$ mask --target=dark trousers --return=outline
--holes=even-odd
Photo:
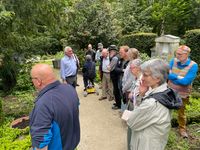
[[[117,77],[111,77],[112,82],[113,86],[113,93],[115,98],[116,106],[119,108],[121,108],[121,98],[119,86],[118,82],[119,78]]]
[[[67,83],[68,84],[72,85],[75,89],[76,87],[76,75],[72,76],[69,76],[65,78],[65,79]]]
[[[84,84],[85,90],[88,86],[88,82],[89,80],[94,87],[94,79],[92,78],[87,77],[83,77]]]

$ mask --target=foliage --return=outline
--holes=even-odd
[[[0,86],[0,91],[1,89],[4,93],[4,94],[11,91],[14,86],[15,86],[16,82],[17,71],[18,67],[17,63],[13,61],[12,56],[11,58],[10,53],[5,53],[3,56],[2,65],[1,63],[0,70],[0,77],[1,81]]]
[[[169,1],[163,0],[155,0],[153,4],[152,4],[151,23],[154,27],[154,29],[153,31],[158,33],[160,35],[166,34],[183,35],[186,29],[190,26],[189,23],[191,19],[191,18],[194,14],[193,13],[194,8],[198,8],[193,0],[167,0]],[[194,17],[193,20],[196,20]]]
[[[200,123],[200,105],[199,101],[200,99],[190,97],[189,104],[187,105],[186,106],[187,123],[188,124],[196,123]],[[174,111],[172,117],[173,115],[172,122],[172,126],[174,127],[178,126],[177,119],[177,111]]]
[[[176,128],[172,128],[169,134],[168,141],[167,146],[166,144],[165,150],[181,150],[198,149],[198,148],[200,145],[200,134],[198,130],[199,130],[200,124],[192,124],[188,126],[187,125],[188,135],[189,133],[189,138],[187,139],[183,139],[178,133],[178,129]]]
[[[120,45],[128,45],[129,47],[133,47],[138,49],[141,53],[145,53],[149,55],[150,57],[151,53],[150,49],[153,47],[154,47],[155,43],[156,34],[152,33],[137,33],[135,34],[125,35],[120,39],[119,44]]]
[[[0,126],[1,126],[4,120],[3,110],[2,105],[2,99],[0,97]]]
[[[189,142],[186,140],[182,139],[178,136],[176,132],[175,133],[173,129],[172,129],[169,134],[167,146],[166,146],[165,150],[173,150],[171,149],[178,150],[188,150],[189,148]]]
[[[81,69],[85,61],[85,54],[84,50],[80,49],[82,50],[79,50],[75,52],[79,60],[80,65]]]
[[[14,86],[14,91],[33,91],[33,87],[30,75],[30,71],[33,64],[31,62],[24,64],[20,64],[20,68],[19,72],[17,76],[17,82],[15,88]]]
[[[200,55],[196,55],[200,53],[200,29],[196,29],[194,30],[190,30],[186,32],[185,37],[186,45],[190,47],[191,49],[191,59],[193,60],[198,64],[200,64]],[[193,84],[194,87],[196,91],[200,91],[200,68],[198,71],[198,75],[195,80]]]
[[[68,31],[68,34],[66,40],[70,45],[76,49],[83,49],[90,43],[96,46],[98,42],[102,42],[106,48],[111,43],[116,43],[117,37],[117,31],[114,25],[113,20],[114,19],[111,13],[110,5],[106,1],[98,0],[80,0],[72,5],[72,7],[68,8],[67,13],[67,25],[66,27]]]
[[[118,2],[115,7],[115,9],[113,9],[115,14],[114,15],[117,19],[117,21],[116,21],[121,28],[121,31],[122,35],[125,35],[133,33],[142,32],[150,32],[152,31],[152,27],[149,25],[148,24],[149,18],[150,20],[151,7],[147,7],[139,1],[137,0],[124,0],[119,2]]]
[[[7,122],[3,124],[4,125],[0,127],[0,149],[3,150],[21,150],[29,150],[31,146],[31,141],[29,133],[29,127],[26,128],[22,130],[20,129],[15,128],[15,129],[10,127],[10,124]]]
[[[33,104],[34,97],[32,93],[29,93],[25,91],[23,92],[17,92],[13,93],[16,95],[12,95],[5,97],[4,96],[3,103],[3,110],[5,117],[7,117],[11,116],[17,118],[23,116],[28,116],[31,111],[33,107],[34,102]]]

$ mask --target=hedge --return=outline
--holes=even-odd
[[[154,33],[134,33],[136,34],[124,35],[124,36],[120,38],[118,46],[119,45],[128,45],[129,47],[133,47],[138,49],[141,53],[145,53],[149,56],[151,56],[151,50],[149,50],[155,46],[155,38],[158,36]]]
[[[185,38],[186,45],[190,47],[191,49],[191,59],[195,61],[199,66],[200,62],[200,54],[199,56],[200,52],[200,29],[193,29],[195,30],[190,30],[186,31]],[[198,71],[198,75],[193,84],[195,89],[195,90],[200,91],[200,68]]]

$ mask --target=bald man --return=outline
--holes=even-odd
[[[77,94],[74,88],[68,84],[62,84],[57,80],[52,68],[46,64],[36,64],[31,71],[31,75],[32,81],[35,87],[38,92],[38,95],[35,101],[35,105],[30,115],[30,130],[33,148],[37,150],[74,150],[77,146],[80,140],[80,132],[79,115],[79,111],[78,107],[79,103],[79,99]]]

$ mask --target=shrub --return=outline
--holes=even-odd
[[[186,31],[185,38],[185,42],[186,42],[185,44],[190,47],[192,51],[191,52],[191,59],[193,60],[198,64],[200,64],[200,55],[197,54],[200,54],[200,29],[194,29],[196,30],[192,30]],[[195,80],[193,84],[195,89],[195,90],[200,91],[200,69],[199,69],[197,78]]]
[[[190,102],[189,100],[190,104],[188,105],[186,105],[186,112],[187,120],[187,124],[198,123],[200,123],[200,105],[199,101],[200,99],[198,99],[190,97]],[[177,117],[177,111],[175,111],[173,112],[172,125],[173,127],[177,127],[178,126]]]
[[[31,145],[31,138],[29,134],[29,127],[26,128],[22,130],[15,128],[15,129],[10,127],[10,123],[8,123],[8,120],[7,120],[0,129],[0,149],[3,150],[21,150],[30,149]]]
[[[3,114],[2,103],[2,99],[0,97],[0,126],[3,122]]]
[[[0,85],[0,89],[3,90],[4,94],[10,92],[12,90],[16,83],[16,78],[18,69],[18,65],[12,60],[12,58],[9,53],[5,53],[7,54],[4,54],[2,64],[0,67],[0,77],[1,81]]]
[[[135,33],[137,34],[132,34],[123,36],[120,40],[118,45],[128,45],[129,47],[133,47],[138,49],[141,53],[145,53],[149,56],[151,56],[151,51],[150,49],[155,46],[155,39],[157,35],[154,33]]]
[[[30,71],[33,64],[30,61],[29,63],[23,64],[20,65],[20,69],[18,74],[17,77],[17,82],[15,88],[14,86],[14,91],[27,91],[31,90],[32,92],[33,88],[33,87],[30,75]]]

